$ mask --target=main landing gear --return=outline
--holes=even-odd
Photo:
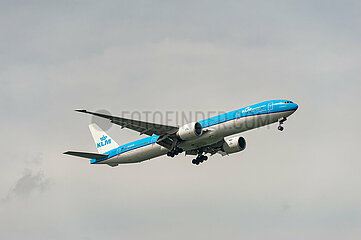
[[[198,165],[203,162],[207,160],[208,158],[208,157],[204,155],[200,155],[195,158],[197,159],[193,159],[192,162],[193,164]]]
[[[278,129],[279,131],[283,131],[284,129],[285,128],[281,125],[288,119],[284,117],[283,117],[278,120],[279,124]]]
[[[204,155],[202,155],[203,151],[201,150],[199,150],[198,155],[195,159],[192,160],[192,163],[196,165],[198,165],[203,162],[209,159],[208,158],[208,157]]]
[[[167,156],[172,157],[173,157],[183,152],[183,149],[176,147],[176,148],[172,150],[167,153]]]

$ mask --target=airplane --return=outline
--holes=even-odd
[[[193,164],[198,165],[208,159],[207,154],[213,155],[217,153],[223,156],[243,151],[246,147],[246,140],[240,136],[230,136],[260,127],[278,122],[278,130],[283,131],[284,127],[282,125],[287,119],[292,114],[298,109],[298,105],[290,100],[269,100],[203,120],[186,124],[178,127],[147,122],[130,119],[84,110],[75,110],[75,111],[92,115],[107,119],[112,123],[121,126],[121,128],[127,128],[149,136],[148,137],[119,146],[116,142],[97,125],[95,123],[88,125],[96,145],[98,153],[68,151],[63,153],[66,154],[90,159],[90,164],[106,164],[112,167],[118,166],[120,164],[137,163],[164,155],[173,157],[183,152],[187,155],[197,156],[192,161]]]

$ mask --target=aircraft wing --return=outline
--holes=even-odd
[[[111,123],[119,125],[123,128],[127,128],[139,132],[141,135],[144,134],[151,136],[154,134],[160,136],[157,143],[169,149],[172,147],[173,137],[179,128],[177,127],[159,124],[130,119],[103,114],[89,111],[85,110],[74,110],[78,112],[85,113],[104,118],[109,119]]]

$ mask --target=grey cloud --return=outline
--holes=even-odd
[[[47,190],[50,185],[50,180],[45,176],[43,172],[39,171],[33,171],[29,169],[26,169],[21,177],[16,181],[15,185],[10,191],[7,196],[7,197],[3,200],[8,201],[14,198],[19,198],[24,199],[28,197],[32,194],[41,193]]]
[[[2,199],[2,202],[7,202],[16,199],[20,199],[25,200],[33,195],[40,194],[48,190],[51,185],[51,181],[49,177],[46,176],[44,172],[41,168],[43,159],[41,152],[36,152],[23,156],[23,160],[25,164],[26,168],[21,175],[15,182],[12,187],[8,190],[7,196]]]
[[[41,152],[36,152],[31,154],[29,155],[31,156],[26,157],[24,161],[26,165],[39,166],[42,164],[43,160],[43,153]]]

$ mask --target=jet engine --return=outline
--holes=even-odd
[[[222,149],[225,153],[229,154],[238,152],[243,151],[246,147],[246,142],[244,138],[242,137],[232,137],[234,138],[225,139],[223,144]]]
[[[194,122],[185,125],[179,128],[177,135],[180,139],[185,140],[191,140],[196,138],[202,135],[203,131],[201,124],[198,122]]]

